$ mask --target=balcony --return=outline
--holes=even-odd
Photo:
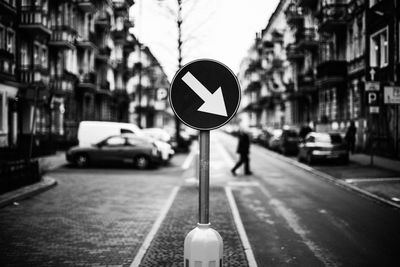
[[[76,46],[79,47],[87,49],[95,49],[98,47],[95,45],[96,41],[96,34],[94,33],[90,33],[83,36],[78,36],[76,39]]]
[[[346,28],[347,10],[348,5],[346,0],[330,0],[323,3],[321,9],[319,31],[324,32],[335,32],[342,31]]]
[[[58,96],[63,96],[67,94],[71,94],[73,92],[75,80],[75,76],[71,74],[67,73],[64,73],[64,74],[52,76],[50,79],[50,88],[52,93]]]
[[[286,55],[288,60],[291,61],[298,61],[302,59],[303,59],[304,55],[304,53],[303,53],[298,49],[296,44],[294,43],[290,44],[289,44],[286,49]]]
[[[316,89],[314,75],[311,73],[306,73],[304,74],[299,74],[297,78],[298,78],[297,81],[299,91],[306,92],[314,91]]]
[[[66,26],[60,26],[62,27],[57,27],[53,28],[51,38],[49,42],[49,45],[55,47],[63,49],[73,49],[74,47],[75,35],[75,31]]]
[[[100,61],[99,62],[108,64],[110,60],[111,50],[109,47],[103,47],[99,49],[97,54],[96,55],[96,60]]]
[[[52,32],[50,28],[49,29],[49,24],[47,14],[42,11],[41,7],[29,6],[22,6],[20,14],[20,23],[19,27],[21,30],[25,30],[27,34],[34,35],[44,35],[49,36]]]
[[[297,33],[296,34],[296,41],[298,49],[305,49],[314,50],[318,48],[318,44],[319,44],[318,40],[316,38],[316,30],[313,28],[304,28],[302,29],[298,29]]]
[[[317,67],[317,84],[320,86],[328,84],[333,84],[338,83],[345,82],[346,77],[347,73],[347,63],[348,62],[340,60],[330,59],[329,60],[325,60],[320,62]]]
[[[16,1],[17,0],[0,0],[0,14],[3,15],[8,15],[15,16],[17,12]]]
[[[29,65],[22,65],[19,70],[19,75],[20,81],[21,83],[30,84],[35,84],[48,85],[49,83],[49,74],[48,69],[43,67],[44,66],[36,65],[31,66]]]
[[[101,28],[99,29],[105,30],[109,29],[111,26],[111,19],[108,13],[104,11],[100,11],[99,15],[95,21],[95,23],[96,27]]]
[[[79,76],[79,80],[77,86],[77,88],[80,88],[84,90],[91,91],[95,91],[97,87],[96,82],[97,78],[97,74],[94,72],[88,72],[90,73],[85,73]]]
[[[296,26],[298,27],[302,25],[304,20],[303,11],[304,10],[292,1],[289,5],[285,12],[286,18],[287,21],[289,25]]]
[[[97,1],[91,0],[78,0],[77,3],[78,7],[83,11],[88,13],[92,13],[95,12],[95,7],[96,9],[95,2]]]

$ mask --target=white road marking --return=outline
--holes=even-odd
[[[150,231],[146,237],[143,243],[130,266],[131,267],[135,267],[139,266],[140,263],[151,243],[151,242],[156,234],[168,212],[178,192],[180,187],[176,186],[177,187],[174,187],[166,203],[154,224],[153,225]]]
[[[345,179],[345,182],[349,183],[360,182],[382,182],[395,181],[399,181],[400,183],[400,177],[391,177],[389,178],[353,178]]]
[[[188,156],[186,158],[181,167],[184,170],[188,169],[196,153],[197,153],[199,152],[195,149],[192,149]]]
[[[225,186],[225,190],[229,204],[231,209],[235,224],[237,229],[245,251],[249,266],[250,267],[257,267],[257,265],[252,249],[245,230],[235,201],[231,190],[229,186]]]
[[[227,152],[226,148],[219,142],[215,143],[217,144],[216,146],[218,150],[218,151],[222,156],[225,162],[228,166],[232,166],[232,168],[235,164],[235,162],[231,155]]]
[[[300,224],[298,216],[289,208],[285,204],[279,200],[272,197],[270,193],[261,185],[260,190],[270,199],[269,204],[275,209],[276,213],[283,217],[286,222],[293,231],[301,238],[304,243],[310,250],[314,255],[317,258],[324,264],[324,266],[333,267],[340,266],[333,258],[330,252],[320,247],[312,240],[308,236],[310,231],[306,228]]]

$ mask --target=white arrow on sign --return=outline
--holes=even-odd
[[[222,91],[220,86],[213,94],[203,85],[188,71],[182,78],[183,81],[203,100],[204,104],[199,107],[198,110],[199,111],[207,113],[214,114],[227,117],[227,113]]]

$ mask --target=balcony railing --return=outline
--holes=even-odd
[[[68,93],[72,93],[73,92],[74,84],[74,80],[70,77],[72,76],[65,74],[61,74],[63,75],[58,75],[50,77],[50,87],[52,91],[55,95],[64,95]]]
[[[49,45],[61,48],[67,48],[71,49],[74,47],[75,35],[70,29],[62,28],[56,28],[52,30],[52,35],[50,40]]]
[[[32,9],[32,7],[28,7],[24,6],[20,14],[20,23],[19,27],[26,30],[33,35],[43,34],[48,35],[50,35],[52,31],[49,27],[49,23],[48,18],[46,13],[45,13],[41,10],[36,9]]]
[[[41,83],[47,85],[49,82],[49,76],[48,69],[44,68],[43,66],[37,65],[29,66],[31,65],[22,65],[19,70],[19,74],[20,82],[32,84],[33,83]]]
[[[76,88],[78,88],[80,90],[93,92],[96,90],[97,86],[96,82],[97,80],[97,74],[94,72],[88,72],[90,73],[86,73],[79,75],[78,80],[78,82]]]
[[[96,20],[95,21],[96,26],[97,26],[103,29],[109,29],[111,26],[111,19],[109,15],[104,11],[100,11],[100,13]]]
[[[314,49],[318,47],[318,42],[316,38],[317,38],[316,31],[314,28],[304,28],[302,29],[298,29],[297,33],[296,34],[296,41],[298,45],[298,48]]]
[[[319,84],[322,85],[322,84],[330,82],[335,83],[340,82],[344,82],[347,74],[347,62],[342,60],[337,60],[331,59],[329,60],[323,61],[318,64],[317,69],[317,79],[319,80]]]
[[[299,91],[311,91],[315,89],[316,89],[315,84],[315,79],[313,74],[311,73],[307,73],[305,74],[299,74],[297,80]]]
[[[333,32],[342,30],[346,26],[347,12],[347,6],[348,8],[347,0],[328,0],[323,2],[321,9],[321,16],[319,30],[327,32]]]

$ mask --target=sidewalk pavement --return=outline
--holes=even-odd
[[[197,226],[198,204],[198,189],[194,186],[183,186],[180,189],[173,203],[150,245],[140,262],[140,267],[166,266],[183,266],[183,245],[186,234]],[[227,195],[223,187],[217,186],[210,189],[210,203],[214,203],[210,208],[210,219],[211,227],[219,232],[223,239],[223,258],[224,262],[223,266],[242,267],[249,266],[246,256],[246,253],[238,233],[231,210]]]
[[[40,174],[44,174],[50,171],[60,167],[66,164],[67,164],[64,151],[58,151],[54,154],[36,158],[35,159],[39,161],[39,170]]]
[[[373,158],[373,166],[375,166],[386,169],[394,171],[400,173],[400,161],[374,155]],[[350,155],[350,160],[361,165],[370,165],[371,158],[370,155],[359,153],[360,154],[356,154]]]
[[[17,202],[23,199],[28,198],[45,191],[57,185],[57,181],[54,179],[45,175],[48,172],[64,165],[67,163],[65,157],[65,152],[59,150],[56,154],[35,158],[39,163],[39,172],[43,177],[39,182],[29,185],[23,187],[0,195],[0,208]]]

